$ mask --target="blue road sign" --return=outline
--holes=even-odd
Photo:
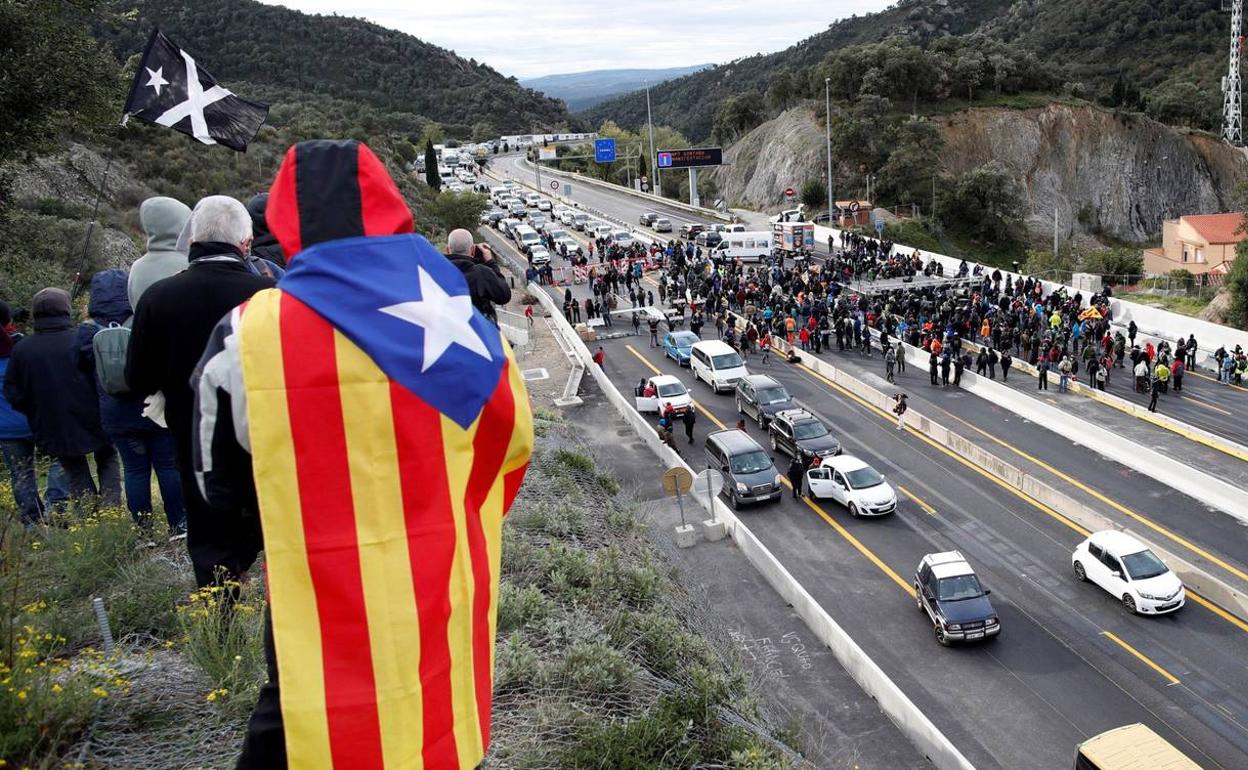
[[[657,166],[660,168],[670,168],[672,165],[672,154],[669,152],[659,152],[657,155]]]
[[[595,151],[595,162],[600,163],[608,163],[616,161],[616,140],[613,138],[605,138],[601,139],[596,139],[594,147]]]
[[[877,235],[882,236],[885,229],[885,224],[883,219],[877,219],[875,224],[875,228],[877,232]]]

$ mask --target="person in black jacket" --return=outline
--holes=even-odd
[[[187,544],[199,587],[211,585],[223,579],[236,579],[251,566],[260,547],[259,521],[254,509],[213,510],[201,496],[195,479],[191,441],[194,395],[189,382],[214,327],[228,312],[260,290],[274,285],[274,280],[251,273],[244,261],[252,241],[252,220],[242,203],[225,196],[210,196],[196,206],[191,222],[189,265],[185,271],[154,283],[142,296],[136,309],[128,351],[126,380],[132,392],[140,397],[162,393],[165,400],[164,417],[173,439],[187,514]]]
[[[117,454],[101,426],[98,402],[91,377],[76,366],[76,335],[71,313],[71,299],[67,292],[58,288],[46,288],[34,295],[32,306],[34,334],[14,345],[4,384],[5,397],[14,408],[27,416],[38,448],[59,461],[65,472],[70,496],[74,503],[89,507],[96,501],[115,506],[121,503],[119,468]],[[94,455],[99,482],[92,478],[87,455]]]
[[[495,304],[506,304],[511,299],[511,290],[488,246],[474,244],[472,235],[468,230],[461,228],[452,231],[448,236],[447,247],[447,257],[465,276],[473,304],[484,315],[497,324]]]

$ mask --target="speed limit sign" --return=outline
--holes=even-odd
[[[559,188],[559,182],[555,180],[551,180],[550,185],[551,189],[557,191]]]

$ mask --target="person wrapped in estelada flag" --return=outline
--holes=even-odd
[[[353,141],[312,141],[290,148],[271,189],[266,218],[290,262],[279,288],[263,290],[220,322],[197,369],[197,477],[209,502],[246,500],[254,492],[263,529],[270,608],[269,677],[251,719],[239,767],[354,770],[477,767],[488,745],[502,521],[522,481],[532,446],[532,420],[527,394],[508,343],[471,303],[464,275],[413,229],[412,218],[392,179],[368,147]]]

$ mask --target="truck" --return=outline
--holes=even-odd
[[[809,222],[781,222],[773,223],[773,237],[772,250],[774,255],[792,257],[796,259],[802,259],[812,256],[814,252],[814,224]]]

